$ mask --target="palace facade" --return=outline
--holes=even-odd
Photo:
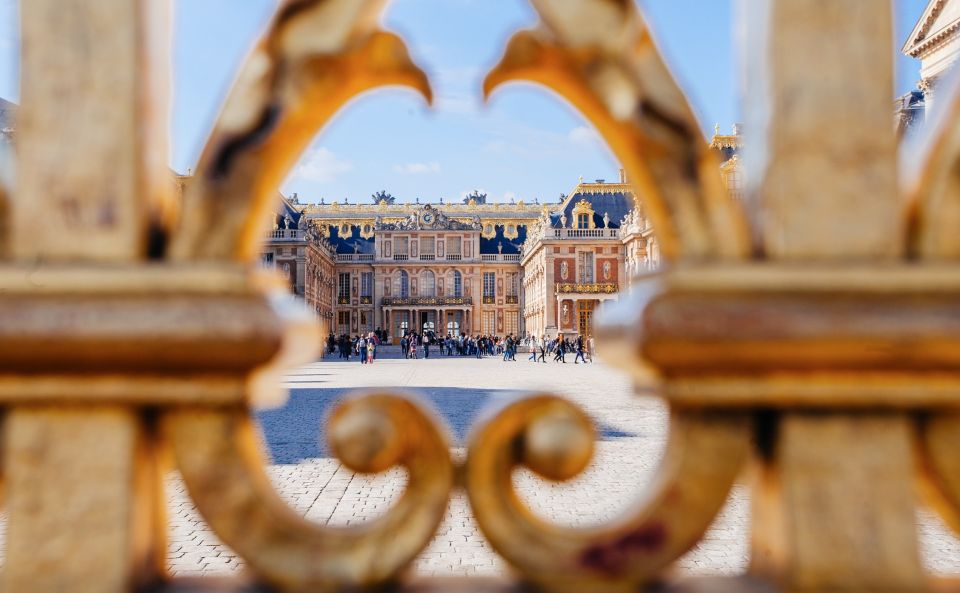
[[[616,181],[580,179],[571,191],[555,203],[493,203],[477,191],[456,203],[400,203],[387,192],[376,193],[368,203],[301,204],[297,195],[283,199],[263,249],[263,263],[283,271],[295,293],[302,296],[315,313],[325,333],[354,335],[383,328],[395,343],[407,330],[432,330],[440,334],[551,335],[561,332],[591,335],[597,310],[620,295],[634,277],[655,270],[660,264],[659,246],[641,203],[622,173]],[[715,134],[710,145],[722,155],[721,172],[732,196],[739,197],[741,170],[737,154],[741,145],[738,127],[732,135]]]

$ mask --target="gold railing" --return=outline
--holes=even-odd
[[[615,283],[557,283],[555,286],[556,294],[569,294],[573,293],[586,294],[616,294],[618,291],[618,285]]]
[[[384,297],[382,301],[384,306],[451,306],[472,305],[472,298],[464,297]]]
[[[402,466],[407,488],[387,514],[371,524],[334,529],[306,521],[291,511],[271,488],[251,416],[254,407],[282,400],[278,372],[310,359],[320,338],[309,318],[278,302],[284,282],[253,265],[277,188],[316,132],[355,94],[385,84],[406,84],[431,97],[426,77],[410,60],[401,39],[378,28],[373,0],[305,0],[284,4],[237,79],[178,212],[166,191],[166,3],[123,0],[21,1],[23,101],[17,134],[17,187],[4,189],[3,265],[0,269],[0,394],[7,549],[1,587],[8,592],[172,590],[249,590],[247,581],[176,581],[165,574],[164,472],[169,461],[181,472],[193,501],[216,535],[245,561],[252,580],[280,590],[337,592],[372,587],[419,590],[509,591],[521,581],[551,592],[627,592],[653,586],[680,591],[920,591],[944,587],[923,570],[918,556],[914,478],[922,477],[934,506],[955,529],[960,527],[960,238],[960,187],[954,178],[960,153],[960,90],[941,90],[941,116],[899,190],[896,145],[889,113],[892,67],[890,3],[877,0],[745,0],[747,143],[751,194],[742,202],[726,199],[715,158],[631,0],[532,0],[543,21],[515,35],[483,86],[486,94],[506,81],[526,79],[552,87],[583,112],[615,151],[645,202],[669,268],[633,293],[638,300],[605,329],[605,357],[644,378],[657,368],[659,393],[671,407],[668,447],[651,489],[616,521],[586,529],[561,528],[534,516],[514,490],[513,471],[522,466],[552,481],[572,478],[590,463],[595,437],[591,422],[576,405],[548,394],[505,401],[472,429],[463,462],[432,415],[405,395],[377,392],[345,400],[327,426],[333,453],[350,470],[373,473]],[[466,493],[479,528],[514,572],[508,580],[408,583],[404,571],[433,538],[454,488]],[[670,565],[699,541],[741,475],[752,487],[751,565],[746,576],[677,583]]]

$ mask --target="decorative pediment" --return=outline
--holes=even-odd
[[[957,32],[960,27],[960,4],[946,0],[930,0],[902,49],[903,53],[918,59],[926,51]]]
[[[481,230],[481,224],[479,216],[473,216],[470,222],[465,222],[461,219],[452,219],[443,212],[431,205],[427,205],[418,208],[408,216],[398,222],[386,222],[378,217],[374,230],[392,231],[407,230]]]

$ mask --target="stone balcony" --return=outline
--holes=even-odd
[[[548,230],[544,238],[551,239],[605,239],[620,240],[620,228],[595,228],[591,229],[569,228],[556,228]]]
[[[619,289],[617,283],[556,283],[556,294],[616,294]]]
[[[336,260],[338,263],[361,262],[374,262],[374,254],[336,254]]]
[[[304,238],[303,230],[298,229],[278,229],[267,232],[267,240],[299,240]]]
[[[472,306],[472,297],[383,297],[382,302],[383,306]]]

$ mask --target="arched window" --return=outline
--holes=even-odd
[[[463,297],[463,287],[462,274],[458,271],[455,270],[453,273],[453,297]]]
[[[402,298],[408,298],[410,295],[410,286],[408,272],[401,270],[399,274],[400,274],[399,279],[400,286],[399,287],[399,296]]]
[[[420,291],[420,295],[426,297],[432,297],[436,296],[436,281],[435,274],[431,271],[427,270],[422,277]]]

